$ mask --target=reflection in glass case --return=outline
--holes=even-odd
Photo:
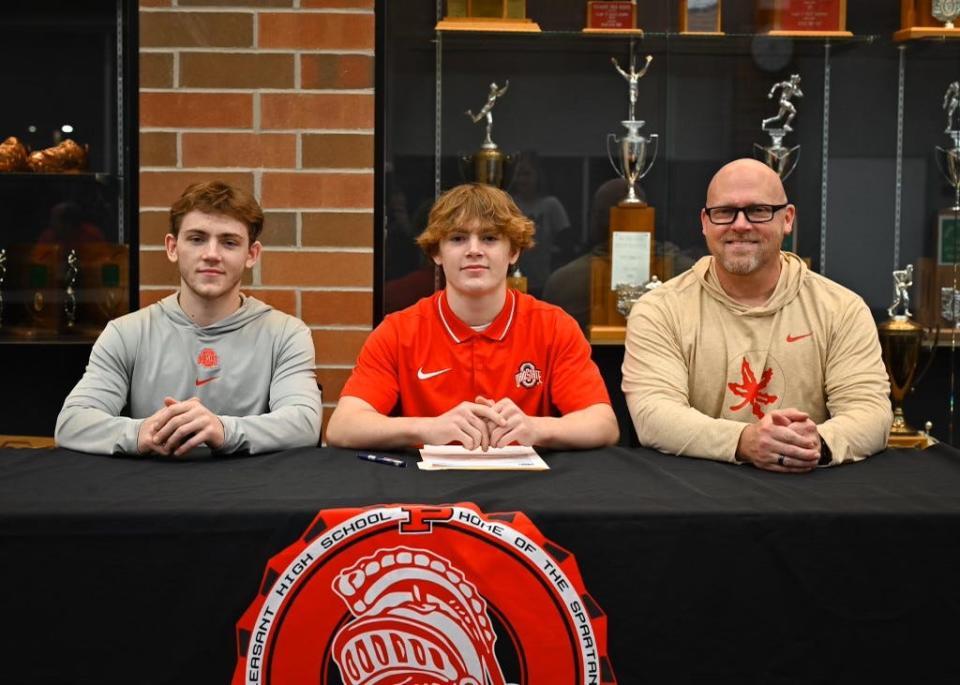
[[[138,5],[132,0],[13,0],[3,3],[3,39],[0,44],[2,106],[0,112],[0,365],[5,393],[0,393],[0,435],[52,435],[56,415],[67,393],[83,373],[92,344],[109,320],[137,306],[136,164],[138,59],[136,37]]]
[[[623,182],[607,160],[607,134],[622,130],[628,104],[624,77],[610,67],[613,58],[625,69],[635,59],[638,71],[651,54],[652,66],[636,86],[635,118],[660,137],[656,163],[637,185],[637,194],[655,210],[651,270],[662,282],[686,269],[706,252],[699,222],[707,185],[715,170],[733,158],[754,156],[758,144],[763,158],[781,172],[789,200],[797,206],[796,232],[787,248],[799,254],[815,270],[860,294],[878,319],[885,318],[891,271],[915,264],[914,297],[922,311],[939,313],[944,288],[960,287],[960,268],[952,255],[960,253],[959,219],[950,215],[955,189],[938,168],[934,149],[953,145],[945,130],[948,85],[960,79],[960,40],[901,40],[902,16],[897,3],[847,0],[842,28],[851,36],[775,36],[754,2],[720,3],[719,35],[685,34],[681,14],[691,8],[676,0],[637,3],[637,21],[644,35],[585,33],[587,2],[528,0],[527,15],[543,29],[539,34],[436,31],[436,2],[378,3],[384,28],[379,92],[382,96],[382,207],[376,212],[383,279],[377,285],[377,320],[443,285],[412,240],[424,228],[429,207],[440,192],[467,180],[458,159],[477,150],[477,127],[463,114],[492,83],[510,82],[510,93],[497,104],[495,138],[506,159],[502,185],[537,224],[538,246],[520,258],[530,293],[564,307],[590,335],[592,265],[610,257],[610,208],[624,198]],[[944,420],[914,401],[919,426],[931,416],[935,433],[960,420]],[[940,386],[927,391],[930,397],[948,398],[954,390]],[[931,372],[924,383],[938,383],[951,374]],[[774,114],[778,120],[760,128]]]
[[[496,143],[506,157],[502,184],[537,219],[541,254],[527,254],[531,292],[543,296],[547,279],[569,263],[603,247],[607,234],[599,190],[618,176],[607,160],[606,135],[620,128],[628,107],[623,78],[609,66],[612,58],[622,65],[653,55],[652,67],[637,84],[636,118],[661,136],[657,162],[637,187],[656,212],[656,252],[681,270],[705,252],[698,215],[711,174],[729,159],[752,156],[757,143],[782,173],[790,200],[798,206],[797,239],[790,247],[809,260],[812,267],[862,294],[877,313],[886,305],[887,285],[873,269],[936,254],[936,238],[929,235],[937,211],[952,202],[951,188],[938,173],[932,149],[948,144],[942,133],[944,89],[960,75],[960,45],[946,41],[894,43],[900,19],[898,8],[860,0],[845,3],[850,38],[804,38],[769,36],[769,26],[758,25],[754,3],[723,3],[723,36],[680,34],[680,2],[665,0],[638,5],[644,37],[582,34],[584,3],[528,3],[527,13],[544,28],[540,35],[435,31],[436,7],[431,3],[407,3],[402,10],[384,2],[384,180],[384,278],[399,288],[384,288],[382,315],[411,302],[436,280],[416,272],[430,268],[412,243],[436,194],[468,179],[459,160],[477,149],[477,129],[464,114],[493,83],[510,82],[510,92],[496,106]],[[778,146],[760,125],[773,114],[788,122]],[[869,243],[876,265],[867,265],[862,245]],[[905,115],[898,116],[898,98],[903,100]],[[902,224],[895,246],[894,222]],[[903,131],[898,152],[897,126]]]
[[[5,95],[0,115],[0,248],[5,253],[0,331],[0,342],[37,342],[92,341],[111,317],[129,311],[135,295],[130,275],[131,213],[130,135],[120,118],[130,96],[125,69],[127,40],[125,16],[136,18],[136,4],[117,0],[97,0],[80,4],[51,0],[4,3],[4,39],[0,46],[0,59],[8,66],[0,78],[0,88]]]

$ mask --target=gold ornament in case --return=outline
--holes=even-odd
[[[27,159],[28,153],[26,147],[15,137],[10,136],[0,144],[0,172],[15,172],[27,170]]]
[[[27,159],[27,165],[30,171],[41,173],[56,173],[84,171],[87,166],[88,149],[86,145],[81,146],[71,139],[66,139],[56,146],[31,153]]]

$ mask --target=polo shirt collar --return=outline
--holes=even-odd
[[[477,332],[458,318],[448,304],[445,291],[441,291],[437,298],[437,309],[439,317],[443,326],[455,343],[461,343],[473,336],[484,336],[492,340],[499,341],[504,339],[512,326],[515,316],[518,299],[514,290],[508,288],[504,305],[491,324],[483,332]]]

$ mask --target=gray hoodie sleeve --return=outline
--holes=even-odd
[[[114,322],[110,322],[101,334],[93,347],[84,375],[67,397],[56,422],[55,437],[57,445],[79,451],[104,454],[122,453],[137,454],[137,439],[142,420],[119,416],[127,402],[132,370],[133,353],[128,349]]]
[[[307,326],[297,319],[289,317],[282,333],[269,390],[269,413],[241,417],[220,415],[225,434],[225,442],[220,452],[248,451],[253,454],[297,447],[315,446],[319,444],[321,424],[321,394],[317,385],[315,371],[315,352],[311,334]]]

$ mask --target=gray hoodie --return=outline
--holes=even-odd
[[[83,377],[67,397],[57,420],[55,436],[58,446],[93,453],[136,453],[141,422],[164,406],[164,397],[184,400],[197,396],[204,406],[220,417],[226,438],[221,452],[247,451],[257,453],[318,444],[321,420],[321,398],[315,376],[315,356],[311,333],[301,320],[275,310],[253,297],[244,297],[241,307],[227,318],[206,327],[198,326],[182,311],[175,293],[150,306],[111,321],[98,338]],[[128,404],[130,418],[119,415]]]

